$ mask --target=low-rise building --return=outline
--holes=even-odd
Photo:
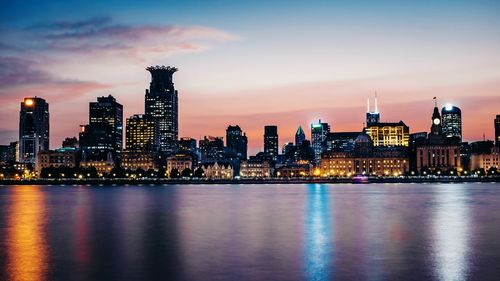
[[[473,153],[471,156],[471,170],[482,170],[486,172],[493,168],[498,170],[500,167],[500,158],[499,147],[495,147],[491,148],[490,153]]]
[[[193,165],[193,159],[190,155],[186,154],[175,154],[175,155],[168,157],[166,163],[166,170],[169,174],[173,169],[176,169],[180,174],[183,170],[187,169],[191,169],[192,171]]]
[[[296,178],[307,177],[311,175],[313,166],[309,163],[304,163],[302,164],[290,164],[282,166],[276,168],[276,177],[281,178]]]
[[[80,167],[85,169],[88,168],[95,168],[98,174],[101,175],[109,174],[114,167],[115,169],[115,163],[113,159],[113,156],[111,152],[107,152],[106,156],[94,154],[88,155],[85,153],[82,154],[82,158],[80,162]]]
[[[234,171],[233,168],[230,163],[215,161],[217,162],[207,162],[203,164],[202,165],[202,169],[204,170],[204,174],[206,178],[211,179],[232,179]]]
[[[47,168],[51,167],[55,168],[62,167],[68,167],[72,168],[76,166],[77,162],[76,161],[76,149],[69,149],[61,148],[63,149],[41,151],[38,153],[36,167],[35,167],[37,172],[40,173],[43,168]]]
[[[151,170],[155,170],[158,168],[156,164],[157,163],[154,154],[150,152],[130,151],[123,151],[121,157],[121,167],[127,170],[136,171],[137,169],[141,169],[145,171]]]
[[[251,178],[255,179],[260,178],[268,178],[272,176],[272,171],[270,163],[268,161],[264,161],[255,159],[251,159],[249,160],[245,160],[241,161],[240,168],[240,177],[243,178]]]

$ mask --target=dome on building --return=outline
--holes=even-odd
[[[369,135],[363,132],[361,133],[360,133],[357,137],[355,141],[357,143],[372,143],[372,141]]]

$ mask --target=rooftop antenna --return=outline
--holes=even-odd
[[[368,95],[367,102],[367,111],[369,114],[370,110],[370,99]]]
[[[433,97],[435,103],[435,107],[437,107],[437,97]]]
[[[375,112],[378,113],[378,106],[377,95],[377,91],[375,91]]]

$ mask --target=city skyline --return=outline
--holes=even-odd
[[[160,3],[140,6],[90,3],[85,5],[77,19],[68,9],[82,4],[54,5],[41,1],[37,9],[25,9],[17,4],[2,3],[0,58],[2,64],[0,98],[3,108],[0,119],[13,122],[2,122],[0,129],[0,142],[5,143],[16,140],[19,106],[21,98],[35,95],[44,98],[51,106],[51,148],[57,148],[64,138],[78,135],[79,125],[87,123],[87,103],[101,96],[113,95],[124,107],[124,118],[144,112],[143,96],[150,76],[144,69],[147,65],[173,65],[179,67],[175,82],[179,95],[179,137],[192,137],[198,140],[205,135],[224,136],[227,125],[239,125],[248,137],[249,155],[262,150],[263,127],[270,124],[279,126],[279,146],[293,139],[298,126],[307,127],[316,120],[321,119],[330,124],[333,132],[360,131],[365,121],[366,98],[377,91],[382,122],[404,121],[412,132],[428,131],[431,99],[437,95],[442,108],[447,102],[457,106],[463,111],[463,141],[494,138],[492,124],[499,102],[499,80],[500,60],[496,54],[500,42],[497,29],[499,19],[495,17],[500,5],[494,2],[468,3],[443,1],[432,5],[418,4],[400,5],[393,3],[366,4],[362,7],[337,2],[328,4],[321,10],[315,6],[250,3],[229,4],[222,1],[218,7],[193,3],[169,3],[174,9],[163,9]],[[185,18],[182,12],[186,6],[197,7],[196,12]],[[273,18],[272,8],[281,8],[281,17]],[[397,27],[400,22],[405,22],[405,28]]]

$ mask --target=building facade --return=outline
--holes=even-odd
[[[43,168],[47,168],[54,167],[52,168],[65,167],[76,167],[77,164],[76,159],[76,149],[57,149],[59,150],[54,150],[40,151],[37,158],[37,161],[35,170],[40,173]]]
[[[109,174],[115,167],[115,160],[113,159],[113,155],[111,151],[104,157],[101,155],[86,154],[84,151],[82,154],[82,158],[79,164],[80,167],[86,169],[91,168],[95,168],[97,172],[100,176]]]
[[[157,136],[156,131],[156,124],[155,120],[151,117],[147,115],[134,115],[126,119],[126,151],[145,152],[151,152],[155,151],[155,137]]]
[[[35,164],[37,155],[39,151],[48,150],[49,148],[49,105],[44,99],[37,97],[26,97],[21,103],[19,130],[19,161],[25,163],[30,163]]]
[[[319,165],[321,160],[321,154],[327,151],[327,137],[330,132],[330,127],[328,123],[324,123],[319,120],[318,123],[311,123],[311,145],[315,155],[314,162],[315,165]]]
[[[377,123],[369,125],[365,128],[365,132],[369,135],[373,142],[374,146],[403,146],[407,147],[409,144],[409,127],[402,121],[396,123]]]
[[[158,168],[156,159],[154,153],[146,151],[128,151],[126,150],[122,152],[121,163],[121,167],[124,169],[134,171],[141,169],[145,171],[152,170],[157,170]]]
[[[251,159],[249,160],[243,160],[240,165],[240,177],[244,179],[259,179],[270,178],[272,175],[272,169],[270,164],[268,161],[256,160]]]
[[[232,179],[233,177],[233,168],[230,163],[220,162],[214,162],[210,163],[206,163],[202,164],[202,168],[204,172],[205,177],[208,179]]]
[[[145,69],[151,73],[151,80],[149,89],[146,89],[145,100],[145,114],[153,117],[156,123],[158,136],[156,146],[159,151],[168,154],[173,153],[177,150],[178,132],[178,93],[174,86],[173,79],[173,74],[177,72],[177,68],[168,66],[152,66]]]
[[[277,126],[271,125],[269,125],[264,127],[264,153],[270,156],[276,162],[279,151],[279,146],[278,131]]]
[[[194,165],[193,164],[193,160],[191,156],[186,154],[177,154],[171,156],[167,158],[166,163],[166,170],[169,175],[173,169],[175,169],[180,173],[186,169],[194,170],[193,169]]]
[[[443,134],[446,138],[450,138],[454,137],[461,141],[462,139],[462,118],[461,111],[458,107],[450,105],[446,105],[448,106],[443,107],[441,111],[442,126],[443,126],[442,130]]]
[[[112,95],[106,96],[98,97],[96,102],[89,102],[89,125],[93,125],[108,124],[111,130],[112,138],[110,145],[113,149],[115,156],[121,152],[123,145],[123,106],[119,103],[116,100]]]
[[[477,170],[482,170],[487,173],[490,169],[494,169],[498,170],[500,167],[500,148],[498,147],[492,147],[489,153],[475,153],[471,154],[471,169],[472,171]]]
[[[497,147],[500,147],[500,115],[496,115],[496,117],[494,121],[495,139],[495,143]]]
[[[226,144],[228,156],[232,158],[237,158],[241,160],[247,159],[247,154],[248,140],[246,134],[242,132],[241,128],[238,125],[234,126],[229,125],[226,131]]]

